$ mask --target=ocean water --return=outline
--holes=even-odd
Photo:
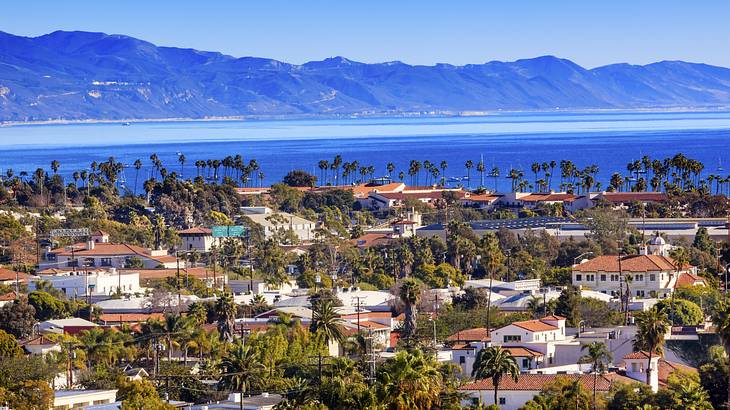
[[[60,174],[68,177],[76,170],[88,169],[92,161],[103,161],[112,156],[130,166],[138,157],[143,163],[140,180],[151,172],[149,156],[155,152],[169,170],[180,172],[178,153],[185,154],[187,161],[183,171],[185,177],[195,176],[194,162],[199,159],[221,159],[228,155],[241,154],[245,161],[255,158],[265,176],[264,184],[276,183],[290,170],[303,169],[318,175],[317,162],[322,159],[332,160],[338,153],[347,161],[376,166],[376,176],[386,175],[385,165],[390,161],[396,165],[395,176],[401,170],[407,173],[409,160],[428,160],[437,164],[444,160],[448,163],[446,177],[461,177],[467,174],[463,163],[470,158],[475,164],[483,157],[488,170],[497,165],[505,176],[511,167],[523,169],[528,180],[535,179],[529,167],[534,161],[543,162],[571,159],[580,167],[596,164],[599,169],[598,179],[605,183],[613,172],[626,173],[626,164],[645,155],[661,159],[680,153],[705,163],[705,174],[730,175],[730,112],[613,112],[609,113],[512,113],[478,117],[384,118],[324,120],[167,122],[119,124],[31,125],[0,127],[0,169],[12,168],[17,175],[22,169],[30,173],[38,167],[48,168],[52,160],[61,162]],[[499,189],[509,189],[509,181],[502,177],[497,181]],[[127,169],[124,175],[129,182],[134,178],[135,169]],[[478,185],[479,175],[473,168],[471,185]],[[491,188],[495,182],[487,177],[485,184]]]

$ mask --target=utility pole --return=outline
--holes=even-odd
[[[181,295],[180,276],[180,272],[179,255],[177,251],[175,255],[176,257],[176,263],[177,267],[176,272],[177,270],[176,277],[176,281],[178,297],[178,306],[177,304],[178,313],[180,313],[181,307]]]
[[[360,300],[364,297],[360,296],[355,296],[352,298],[356,300],[357,312],[357,330],[359,335],[361,329],[360,322],[360,310],[361,312],[360,305]]]

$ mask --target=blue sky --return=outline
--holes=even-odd
[[[236,56],[260,56],[298,63],[339,55],[363,62],[401,61],[412,64],[431,64],[442,62],[455,64],[480,63],[492,60],[511,60],[550,54],[570,59],[586,67],[622,62],[641,64],[668,59],[678,59],[730,67],[730,0],[685,1],[673,0],[649,1],[634,0],[574,1],[526,0],[436,1],[389,0],[336,1],[278,0],[176,0],[93,0],[3,0],[0,9],[0,30],[21,35],[36,36],[60,29],[96,31],[131,35],[157,44],[219,51]]]

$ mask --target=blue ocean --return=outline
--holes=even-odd
[[[302,169],[319,176],[318,160],[331,160],[338,154],[347,162],[358,161],[360,165],[376,167],[375,176],[385,176],[388,161],[396,165],[395,176],[401,171],[407,173],[410,160],[447,162],[446,178],[458,178],[466,175],[465,162],[484,160],[487,170],[498,166],[503,176],[512,168],[522,169],[528,181],[533,179],[530,165],[534,162],[571,160],[581,167],[595,164],[599,167],[598,179],[605,183],[613,172],[627,173],[626,164],[645,155],[660,159],[680,153],[705,163],[704,175],[715,174],[726,176],[730,173],[730,112],[684,112],[508,113],[474,117],[383,118],[318,120],[159,122],[5,126],[0,128],[0,167],[3,173],[11,167],[16,175],[21,171],[31,172],[39,167],[49,168],[51,160],[61,161],[60,173],[66,176],[89,167],[92,161],[104,161],[111,156],[130,166],[138,158],[145,164],[139,178],[151,174],[150,154],[156,153],[170,171],[181,172],[178,156],[181,152],[187,159],[182,171],[185,178],[196,176],[194,162],[240,154],[246,162],[255,159],[264,175],[263,184],[278,182],[289,170]],[[478,174],[474,168],[471,172],[471,186],[479,185]],[[500,177],[498,189],[509,189],[509,181]],[[131,179],[135,171],[129,167],[125,172],[127,179]],[[492,187],[494,181],[490,179],[485,185]]]

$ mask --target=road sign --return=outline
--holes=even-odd
[[[246,234],[246,227],[242,226],[212,226],[212,235],[214,238],[237,237],[244,237]]]
[[[77,228],[75,229],[55,229],[50,231],[50,237],[81,237],[90,235],[90,230],[87,228]]]

